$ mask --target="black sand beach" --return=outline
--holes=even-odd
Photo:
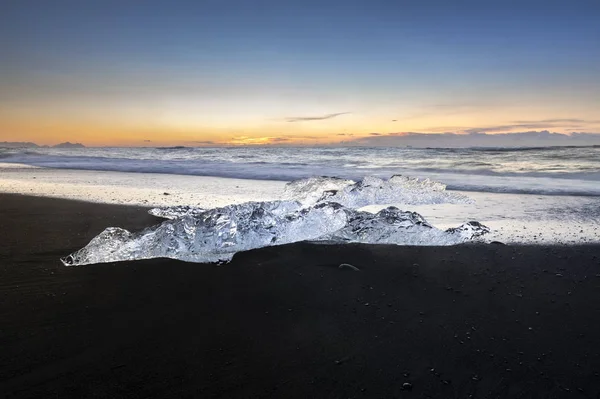
[[[136,230],[159,222],[142,208],[125,207],[0,194],[0,396],[11,398],[95,398],[403,398],[599,398],[600,390],[600,246],[557,247],[530,247],[495,245],[473,245],[456,247],[326,246],[302,243],[240,253],[227,265],[220,266],[156,260],[66,268],[57,259],[81,247],[108,225]],[[340,263],[350,263],[361,270],[339,269]]]

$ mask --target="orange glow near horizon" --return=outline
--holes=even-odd
[[[472,112],[435,116],[427,114],[395,119],[391,116],[351,114],[325,120],[311,120],[290,122],[281,118],[237,120],[224,118],[205,124],[183,118],[179,124],[170,119],[156,118],[138,122],[121,118],[75,118],[71,120],[65,116],[51,117],[46,114],[32,111],[13,113],[0,110],[0,141],[33,142],[40,145],[53,145],[64,141],[79,142],[87,146],[172,146],[176,145],[197,146],[229,145],[233,146],[272,145],[328,145],[369,136],[374,133],[386,134],[400,132],[442,133],[447,132],[461,133],[470,128],[478,127],[501,126],[489,133],[535,130],[549,130],[561,133],[573,131],[590,131],[599,125],[581,126],[579,130],[568,128],[569,123],[549,123],[529,127],[525,124],[511,127],[505,118],[492,117],[491,112],[481,112],[478,116]],[[510,120],[525,119],[524,115],[512,113]],[[551,120],[539,112],[536,120]],[[504,124],[506,129],[500,129]]]
[[[52,145],[62,142],[79,142],[87,146],[106,146],[325,145],[350,141],[376,133],[383,134],[402,132],[437,133],[451,132],[460,133],[479,129],[491,133],[547,130],[559,133],[580,132],[600,133],[600,122],[596,112],[600,91],[593,85],[572,82],[552,89],[539,84],[522,93],[520,86],[503,87],[434,87],[426,84],[397,88],[351,84],[324,88],[294,84],[276,86],[241,84],[237,86],[230,82],[207,83],[206,78],[184,76],[171,81],[162,76],[118,78],[105,77],[96,81],[77,74],[69,75],[58,74],[28,80],[18,76],[0,85],[0,141],[32,142],[42,145]],[[494,96],[490,96],[486,89],[495,89]]]
[[[40,145],[52,145],[62,142],[79,142],[87,146],[203,146],[226,145],[236,146],[253,145],[327,145],[350,141],[376,133],[383,134],[402,132],[440,133],[449,132],[459,133],[475,129],[496,133],[538,130],[548,130],[559,133],[580,132],[600,132],[600,122],[596,116],[595,103],[584,99],[567,105],[552,98],[539,102],[533,102],[525,108],[518,102],[496,100],[478,103],[462,101],[443,103],[442,99],[428,104],[423,102],[390,104],[383,106],[364,102],[326,104],[318,106],[305,100],[277,105],[273,101],[256,103],[196,101],[177,97],[171,101],[147,100],[135,97],[118,97],[112,102],[106,99],[76,101],[68,96],[53,101],[33,97],[29,100],[0,101],[0,141],[33,142]]]

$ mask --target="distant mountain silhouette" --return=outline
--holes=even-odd
[[[66,142],[55,145],[51,147],[46,145],[42,146],[35,143],[29,142],[8,142],[0,142],[0,148],[86,148],[82,143],[76,143]]]
[[[36,148],[40,147],[36,144],[31,142],[0,142],[0,148]]]
[[[53,146],[53,148],[85,148],[85,146],[84,145],[80,143],[75,143],[65,142]]]

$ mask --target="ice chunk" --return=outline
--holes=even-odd
[[[489,228],[476,221],[470,221],[459,226],[455,228],[450,228],[446,230],[447,233],[454,234],[462,237],[466,240],[471,240],[484,235],[491,232]]]
[[[314,205],[320,200],[322,200],[325,192],[336,192],[348,186],[355,184],[355,182],[351,180],[334,177],[318,176],[293,181],[286,184],[284,194],[285,199],[296,200],[308,206]]]
[[[135,243],[135,235],[124,229],[113,227],[108,227],[101,233],[90,241],[86,247],[62,259],[63,264],[68,265],[89,264],[119,261],[126,259],[135,259],[140,255]],[[86,263],[81,263],[83,259]],[[129,254],[128,256],[123,254]]]
[[[171,207],[163,207],[150,209],[148,212],[150,214],[157,217],[171,220],[179,218],[186,215],[198,215],[206,211],[206,209],[202,208],[187,206],[175,206]]]
[[[332,234],[321,238],[329,242],[349,242],[379,244],[418,245],[454,245],[475,239],[489,232],[488,228],[476,222],[470,222],[455,228],[443,231],[432,226],[418,213],[407,211],[403,211],[395,207],[388,207],[375,214],[353,210],[346,226]]]
[[[468,197],[458,193],[448,192],[444,184],[427,179],[421,179],[398,175],[394,175],[390,179],[386,180],[375,177],[366,177],[362,180],[355,183],[349,180],[323,177],[298,180],[290,183],[286,187],[287,198],[293,198],[308,206],[321,202],[336,202],[346,207],[353,208],[359,208],[370,205],[383,205],[394,204],[417,205],[450,203],[455,204],[459,203],[464,204],[474,202]]]
[[[314,241],[340,243],[348,242],[411,245],[452,245],[475,239],[489,232],[488,228],[474,221],[443,231],[431,226],[420,214],[389,207],[374,214],[355,210],[366,205],[462,203],[471,202],[466,196],[445,191],[445,185],[427,179],[422,180],[401,176],[393,176],[388,180],[369,176],[356,183],[350,180],[327,177],[315,177],[287,183],[285,194],[287,200],[264,202],[251,202],[207,210],[188,206],[150,209],[149,213],[168,220],[161,224],[137,233],[114,227],[107,228],[84,248],[62,259],[64,265],[77,265],[164,257],[194,262],[217,262],[230,260],[236,252],[268,246],[308,240]]]
[[[87,264],[163,257],[195,262],[208,262],[229,261],[236,252],[267,246],[306,240],[313,240],[342,228],[347,223],[347,215],[344,208],[336,204],[322,204],[309,208],[302,208],[297,201],[273,201],[271,202],[252,202],[212,209],[196,215],[187,214],[138,233],[131,233],[126,230],[115,228],[109,228],[95,238],[84,248],[63,259],[64,265],[83,265]]]
[[[432,227],[420,214],[400,210],[394,207],[389,207],[375,214],[354,210],[332,202],[321,203],[308,208],[295,201],[274,201],[270,202],[252,202],[213,209],[195,214],[189,213],[138,233],[132,233],[123,229],[110,227],[96,237],[84,248],[62,259],[63,263],[69,266],[164,257],[193,262],[217,262],[230,260],[236,252],[268,246],[308,240],[341,243],[347,242],[400,244],[405,245],[449,245],[461,243],[486,233],[487,228],[475,222],[445,231]]]

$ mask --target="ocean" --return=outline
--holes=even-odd
[[[348,148],[266,147],[235,147],[209,148],[171,147],[167,148],[103,148],[57,149],[52,148],[0,149],[0,162],[22,164],[49,168],[224,177],[243,179],[288,181],[314,176],[331,176],[354,179],[360,179],[366,176],[388,177],[397,174],[433,179],[445,183],[449,190],[556,195],[600,196],[600,147],[495,148],[439,149],[352,147]]]

